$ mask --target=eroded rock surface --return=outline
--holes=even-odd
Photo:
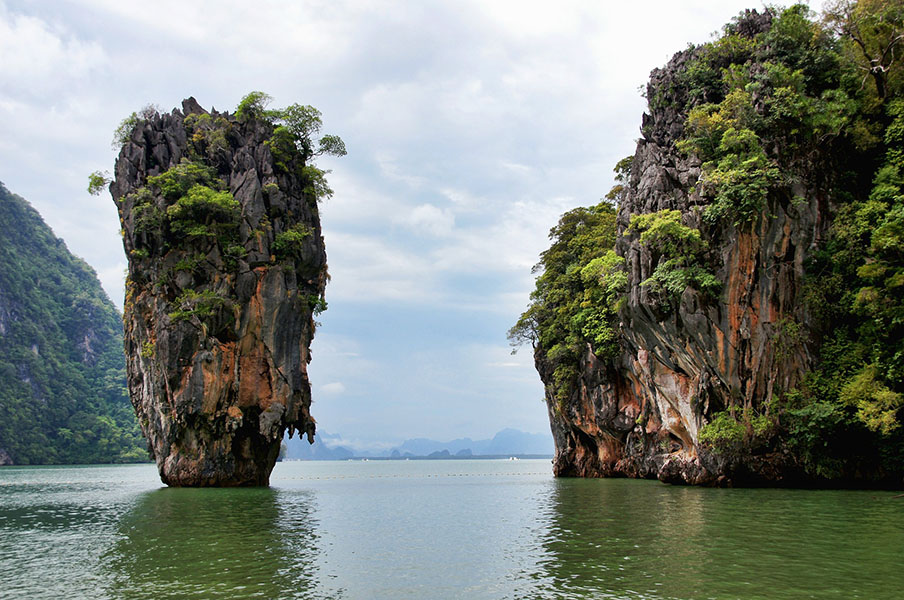
[[[267,485],[285,430],[304,432],[311,441],[316,424],[310,413],[311,395],[306,366],[311,359],[309,348],[314,332],[313,312],[322,305],[327,269],[316,198],[305,172],[304,156],[270,153],[274,124],[260,118],[238,122],[232,114],[204,111],[192,97],[168,114],[144,114],[136,123],[117,160],[111,191],[120,215],[129,267],[124,315],[129,392],[164,483],[179,486]]]
[[[676,150],[676,142],[685,135],[686,114],[682,87],[675,84],[695,49],[676,54],[666,67],[653,71],[646,96],[662,99],[643,121],[643,137],[638,141],[624,195],[619,208],[617,254],[625,258],[628,277],[627,302],[619,314],[622,352],[615,361],[602,361],[588,348],[579,363],[579,379],[567,403],[547,400],[556,448],[553,472],[562,476],[621,476],[655,478],[671,482],[714,485],[753,482],[777,482],[800,475],[798,467],[777,451],[728,459],[708,452],[699,442],[700,429],[714,413],[728,408],[764,410],[780,391],[793,388],[814,362],[806,342],[788,334],[787,324],[809,323],[801,293],[805,258],[826,229],[826,198],[805,182],[797,183],[792,195],[772,195],[762,216],[750,227],[737,227],[729,222],[707,224],[698,209],[707,204],[696,188],[702,169],[697,157]],[[628,229],[632,216],[664,210],[680,210],[682,224],[698,229],[709,244],[707,260],[723,287],[717,301],[688,286],[678,303],[667,306],[652,296],[651,288],[640,284],[650,278],[661,257],[640,242],[638,233]],[[541,348],[535,355],[538,370],[547,387],[554,380],[552,367]],[[769,18],[755,13],[741,24],[752,28],[751,35],[769,26]]]

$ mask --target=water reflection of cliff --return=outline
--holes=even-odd
[[[656,598],[678,596],[695,591],[702,575],[701,557],[695,542],[703,530],[703,511],[698,490],[663,486],[657,483],[629,480],[558,479],[550,497],[549,524],[544,545],[546,557],[536,576],[537,583],[545,597],[572,597],[592,593],[621,597]]]
[[[214,597],[311,598],[318,585],[316,568],[317,538],[312,512],[313,497],[305,492],[255,488],[245,489],[182,489],[158,489],[141,495],[119,524],[119,539],[103,558],[111,596],[119,598]]]
[[[904,579],[899,567],[902,534],[900,509],[891,501],[868,492],[758,489],[734,490],[669,486],[651,481],[558,479],[549,497],[549,507],[544,515],[543,556],[533,577],[535,597],[554,598],[612,597],[654,599],[701,598],[794,599],[804,597],[851,597],[874,598],[897,597]]]

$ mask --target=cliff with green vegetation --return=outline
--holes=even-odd
[[[82,260],[72,255],[29,204],[0,184],[0,465],[127,462],[147,460],[146,448],[127,397],[120,317],[100,285],[95,272]]]
[[[167,115],[150,108],[125,120],[117,133],[121,148],[110,190],[119,212],[129,264],[124,314],[129,393],[163,480],[168,485],[193,486],[267,485],[285,431],[306,433],[312,442],[316,424],[310,413],[311,395],[306,366],[311,359],[309,348],[315,329],[314,315],[325,309],[326,257],[319,219],[318,200],[329,193],[324,171],[312,164],[317,154],[345,154],[340,138],[320,134],[320,113],[310,106],[293,105],[283,110],[267,110],[268,96],[256,91],[245,98],[234,114],[205,111],[192,97]],[[92,175],[91,187],[97,191],[108,181],[101,173]]]
[[[569,476],[631,476],[707,485],[774,484],[902,485],[904,473],[904,107],[904,3],[899,0],[831,1],[820,18],[803,6],[741,13],[715,40],[677,53],[665,68],[654,70],[646,92],[648,104],[635,154],[616,165],[618,184],[601,205],[567,212],[551,232],[552,246],[542,254],[532,303],[510,333],[514,343],[532,342],[556,443],[555,474]]]

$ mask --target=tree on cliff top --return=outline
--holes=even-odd
[[[244,97],[239,103],[235,113],[236,119],[241,122],[257,119],[264,120],[275,126],[271,139],[267,143],[278,166],[285,170],[289,169],[287,161],[296,153],[300,153],[304,164],[303,173],[309,182],[309,190],[319,199],[331,197],[333,192],[325,180],[329,171],[318,168],[312,161],[315,157],[324,155],[343,156],[347,154],[345,144],[338,135],[320,135],[322,127],[322,113],[311,105],[294,104],[282,109],[267,109],[273,98],[264,92],[254,91]]]
[[[900,58],[904,52],[904,0],[833,0],[825,6],[825,22],[840,36],[851,43],[855,62],[864,73],[864,81],[871,76],[875,85],[875,92],[880,99],[887,98],[890,79],[898,79],[902,69]]]

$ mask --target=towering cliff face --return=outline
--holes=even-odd
[[[316,199],[308,153],[299,147],[304,140],[279,140],[276,124],[249,110],[241,120],[230,114],[204,111],[192,98],[168,115],[149,112],[131,123],[116,165],[111,191],[119,211],[129,266],[124,317],[129,392],[164,483],[182,486],[267,485],[285,431],[306,433],[312,441],[316,423],[310,414],[311,395],[306,367],[315,325],[311,316],[322,306],[327,270]]]
[[[865,355],[844,363],[848,383],[824,385],[833,376],[819,373],[829,361],[837,361],[841,327],[818,313],[819,276],[812,263],[833,236],[832,221],[843,199],[867,195],[878,149],[858,147],[844,131],[855,121],[854,92],[844,90],[836,42],[806,19],[805,9],[797,7],[781,16],[748,12],[730,24],[721,40],[676,54],[666,67],[653,71],[647,92],[650,107],[635,154],[620,165],[623,183],[613,194],[618,203],[616,241],[606,270],[586,264],[583,307],[595,301],[586,277],[589,268],[600,279],[593,284],[621,292],[612,306],[609,327],[588,327],[585,313],[575,311],[558,334],[550,324],[556,310],[569,312],[540,278],[533,305],[512,332],[534,341],[536,366],[546,386],[550,420],[556,444],[555,474],[567,476],[632,476],[698,484],[786,483],[835,478],[900,483],[901,463],[877,447],[894,448],[902,402],[892,365],[883,384]],[[833,451],[824,435],[833,427],[849,436],[835,443],[861,447]],[[562,245],[575,233],[563,234],[564,219],[550,235]],[[900,330],[889,330],[893,348],[901,349]],[[542,257],[541,266],[552,269],[554,247]],[[855,171],[863,164],[872,167],[864,174]]]
[[[799,189],[803,201],[791,202],[791,197],[769,195],[766,213],[750,226],[738,227],[726,222],[710,227],[695,208],[706,205],[698,185],[701,172],[700,158],[677,152],[674,145],[684,136],[685,115],[663,108],[645,118],[644,138],[639,139],[628,184],[618,210],[617,254],[625,258],[628,277],[627,301],[621,313],[622,352],[615,364],[600,360],[589,348],[581,358],[581,381],[564,415],[550,415],[558,447],[554,468],[558,474],[589,476],[623,474],[704,484],[724,475],[725,467],[700,450],[699,432],[708,415],[730,406],[745,407],[768,405],[776,391],[794,388],[813,361],[806,345],[783,338],[785,324],[809,322],[801,297],[806,253],[825,231],[824,201],[815,189]],[[663,255],[640,241],[640,233],[628,229],[632,216],[668,210],[680,210],[682,225],[702,231],[710,246],[702,260],[719,266],[712,271],[722,285],[720,298],[714,299],[690,285],[674,300],[660,298],[653,286],[640,284],[650,279]],[[665,69],[654,71],[649,85],[652,96],[670,88],[671,81],[682,69],[692,51],[678,54]],[[678,99],[665,97],[664,106],[676,106]]]

